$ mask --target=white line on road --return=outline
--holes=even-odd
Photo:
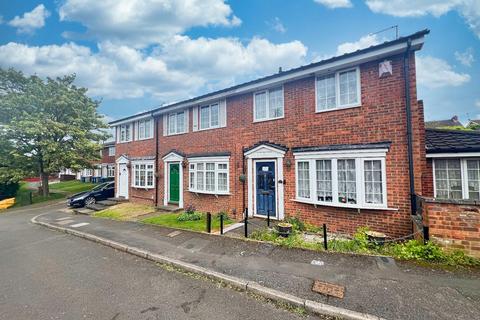
[[[59,221],[70,219],[71,219],[71,217],[65,217],[56,219],[54,220]]]
[[[79,223],[72,225],[69,226],[75,228],[76,228],[88,225],[91,223],[82,222],[84,223]]]
[[[64,225],[76,222],[73,220],[62,220],[64,221],[59,221],[58,224],[60,225]]]

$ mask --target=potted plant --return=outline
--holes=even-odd
[[[386,236],[384,233],[373,231],[366,231],[365,233],[367,236],[368,241],[375,244],[383,246],[385,242]]]
[[[293,225],[289,223],[283,222],[277,224],[277,231],[279,235],[283,237],[287,237],[291,234],[293,229]]]

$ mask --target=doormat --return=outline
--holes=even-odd
[[[343,299],[344,297],[345,287],[343,286],[333,284],[317,280],[315,280],[313,286],[312,291],[329,296],[337,297],[338,298]]]

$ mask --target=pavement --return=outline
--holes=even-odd
[[[0,319],[42,320],[47,319],[110,319],[114,320],[131,319],[242,319],[305,319],[305,317],[266,302],[244,292],[239,292],[210,281],[165,269],[144,259],[74,236],[50,230],[42,226],[30,223],[30,219],[41,213],[49,212],[53,215],[71,217],[77,221],[79,217],[63,212],[65,204],[42,204],[0,212]]]
[[[174,231],[173,229],[130,222],[124,222],[102,219],[56,211],[37,217],[38,221],[85,233],[138,248],[173,259],[248,281],[304,299],[388,319],[480,319],[480,275],[479,271],[467,272],[451,272],[426,268],[410,263],[396,261],[391,258],[319,252],[297,249],[290,249],[259,242],[186,231]],[[314,279],[345,286],[345,297],[341,299],[325,296],[311,291]]]

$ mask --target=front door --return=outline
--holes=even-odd
[[[276,207],[276,188],[275,165],[275,161],[258,161],[255,166],[256,170],[256,215],[266,217],[268,212],[271,218],[277,218]]]
[[[173,163],[169,164],[169,202],[172,203],[179,204],[180,188],[179,186],[180,182],[179,177],[180,179],[179,168],[179,163]]]
[[[126,164],[119,164],[118,176],[117,195],[119,197],[123,197],[126,199],[128,199],[129,174],[128,169]]]

